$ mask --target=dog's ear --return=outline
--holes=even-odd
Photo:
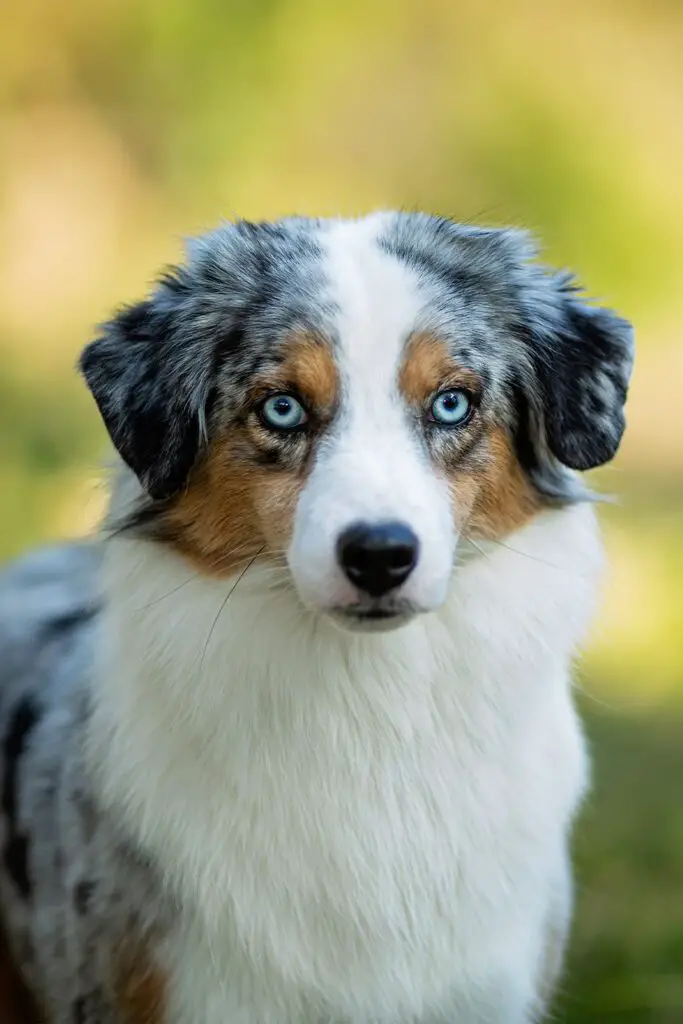
[[[202,352],[196,353],[196,361],[191,362],[176,333],[172,308],[156,297],[124,309],[102,329],[101,336],[86,347],[80,358],[79,366],[94,397],[110,436],[120,455],[152,497],[158,499],[169,498],[182,487],[197,457],[207,397],[207,375],[201,367]]]
[[[535,409],[534,419],[543,423],[544,444],[561,464],[575,470],[587,470],[608,462],[616,454],[625,426],[624,410],[633,361],[633,330],[629,323],[608,310],[590,305],[583,301],[569,276],[541,272],[533,287],[526,293],[523,331],[527,344],[533,379],[526,382],[527,397]]]

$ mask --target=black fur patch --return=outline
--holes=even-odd
[[[28,899],[32,893],[28,869],[28,838],[21,834],[18,817],[19,791],[19,762],[29,737],[40,718],[39,711],[34,701],[27,697],[17,704],[4,740],[3,747],[4,780],[2,792],[1,806],[8,823],[8,836],[3,856],[4,865],[11,879],[24,899]]]
[[[545,428],[549,447],[564,466],[583,471],[606,463],[615,455],[625,428],[624,406],[626,401],[632,361],[632,330],[629,324],[607,310],[593,307],[579,301],[573,293],[560,290],[564,301],[560,323],[549,328],[553,333],[548,335],[546,326],[541,324],[541,337],[535,336],[532,322],[530,341],[532,356],[543,398]]]
[[[74,905],[79,916],[84,916],[87,914],[95,888],[95,883],[91,880],[83,879],[74,887]]]
[[[72,611],[50,619],[46,624],[42,633],[42,640],[48,643],[62,638],[69,635],[76,629],[92,620],[99,610],[96,606],[79,607]]]
[[[24,900],[28,900],[32,893],[32,886],[28,869],[28,859],[29,845],[27,837],[21,834],[11,834],[8,840],[3,855],[3,864],[9,876]]]
[[[193,465],[198,451],[200,402],[195,403],[184,393],[179,380],[173,380],[172,338],[170,318],[156,312],[151,302],[147,301],[122,311],[100,339],[85,348],[80,363],[82,371],[94,395],[106,426],[123,459],[144,482],[152,497],[163,498],[179,491]]]

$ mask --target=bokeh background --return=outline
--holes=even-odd
[[[0,557],[11,556],[40,541],[91,530],[106,500],[98,472],[106,438],[73,367],[79,350],[114,305],[141,295],[161,265],[178,257],[182,238],[225,217],[352,213],[388,206],[420,207],[476,222],[527,224],[545,241],[547,258],[575,269],[592,294],[635,320],[640,343],[626,440],[618,459],[597,481],[621,500],[603,513],[612,569],[600,620],[581,668],[580,697],[595,758],[596,787],[578,829],[579,907],[569,968],[555,1019],[565,1023],[675,1024],[683,1021],[683,343],[683,4],[677,0],[575,0],[570,5],[538,0],[343,0],[61,0],[25,0],[3,5],[0,38]]]

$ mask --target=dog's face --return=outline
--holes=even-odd
[[[572,470],[584,470],[610,460],[619,444],[632,357],[632,332],[626,321],[582,302],[566,276],[555,275],[534,263],[528,238],[517,232],[461,226],[438,218],[414,214],[380,214],[357,221],[286,220],[275,224],[231,224],[190,244],[187,264],[165,277],[149,300],[123,311],[85,351],[80,364],[117,449],[144,487],[140,504],[126,524],[178,549],[208,574],[234,574],[256,556],[285,562],[302,602],[352,628],[392,627],[445,601],[459,543],[464,538],[501,539],[548,505],[576,500],[582,493]]]

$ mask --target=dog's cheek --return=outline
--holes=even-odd
[[[173,503],[163,517],[163,534],[175,548],[193,563],[202,573],[214,575],[229,575],[247,559],[256,555],[264,546],[265,542],[257,512],[256,493],[259,476],[263,472],[236,456],[232,440],[228,437],[214,443],[203,463],[196,468],[186,489]]]
[[[476,469],[454,474],[459,478],[454,490],[470,502],[468,511],[459,525],[464,534],[475,539],[500,539],[511,534],[526,524],[542,508],[542,501],[520,464],[512,443],[505,431],[500,426],[493,426],[488,430],[484,443],[481,463]],[[466,502],[459,502],[460,509]]]
[[[512,444],[505,431],[497,426],[490,426],[466,457],[445,470],[450,493],[452,519],[457,533],[475,539],[499,539],[510,534],[530,520],[541,507],[541,500],[520,464]]]
[[[294,530],[294,525],[300,498],[306,482],[306,475],[301,472],[275,472],[261,471],[255,488],[254,499],[265,547],[265,553],[280,555],[285,552],[291,540]]]

